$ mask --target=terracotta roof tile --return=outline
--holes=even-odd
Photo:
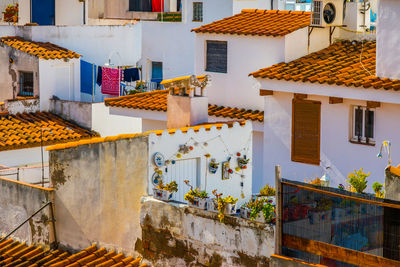
[[[93,245],[77,253],[72,255],[67,252],[59,250],[46,250],[39,246],[27,245],[11,239],[8,239],[0,243],[0,266],[47,266],[51,267],[96,266],[140,266],[141,258],[126,257],[122,254],[117,254],[113,251],[107,253],[105,248],[98,249],[96,245]],[[146,266],[144,263],[142,266]]]
[[[81,56],[74,52],[51,43],[47,42],[43,42],[27,41],[20,37],[14,36],[9,37],[1,37],[0,42],[21,51],[37,57],[43,59],[67,59],[78,58]]]
[[[105,104],[108,106],[128,108],[149,110],[156,111],[160,111],[167,112],[167,102],[168,90],[160,90],[157,91],[142,93],[114,98],[110,98],[105,100]],[[240,119],[256,121],[263,122],[264,118],[264,112],[259,110],[241,109],[221,106],[215,105],[210,104],[208,110],[209,116],[222,117],[234,119]]]
[[[246,9],[240,13],[230,17],[207,24],[192,30],[197,33],[208,33],[231,34],[245,35],[266,36],[271,36],[275,37],[280,36],[284,36],[301,28],[309,26],[311,21],[311,13],[302,11],[288,11],[268,10]]]
[[[55,115],[47,112],[38,112],[34,113],[26,113],[11,115],[6,114],[0,117],[0,151],[26,148],[31,147],[36,147],[41,145],[41,129],[43,129],[43,145],[49,145],[67,142],[75,140],[86,139],[99,136],[96,133],[86,130]]]
[[[376,49],[376,41],[360,42],[340,41],[323,50],[311,54],[288,63],[280,63],[267,68],[262,69],[250,74],[256,78],[276,79],[281,80],[307,82],[324,84],[324,83],[350,87],[349,86],[390,90],[391,89],[396,91],[400,89],[400,81],[386,78],[380,78],[375,76]]]

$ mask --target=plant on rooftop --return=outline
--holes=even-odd
[[[317,177],[313,180],[309,180],[311,181],[304,180],[308,183],[314,185],[321,186],[321,179]]]
[[[259,195],[262,196],[275,196],[276,192],[274,187],[273,187],[268,184],[266,184],[260,191]]]
[[[374,182],[372,186],[373,191],[375,192],[375,196],[379,198],[384,198],[385,192],[383,189],[383,185],[378,182]]]
[[[367,177],[371,174],[369,173],[365,173],[363,170],[363,168],[358,169],[360,170],[354,170],[354,172],[348,174],[348,181],[354,191],[358,193],[364,193],[364,191],[367,187]]]

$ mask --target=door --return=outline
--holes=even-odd
[[[189,180],[189,183],[194,187],[200,187],[200,180],[198,170],[199,159],[187,159],[183,160],[176,160],[175,164],[170,164],[165,174],[165,184],[175,180],[178,185],[178,192],[174,193],[174,200],[182,202],[186,202],[184,199],[184,195],[189,191],[190,187],[185,184],[183,180]]]
[[[55,25],[55,0],[31,0],[31,13],[32,23],[36,23],[40,25]]]

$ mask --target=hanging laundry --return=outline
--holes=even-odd
[[[125,69],[123,72],[124,79],[122,79],[126,82],[131,82],[135,81],[140,80],[139,73],[139,72],[138,68],[128,68],[130,69]]]
[[[81,92],[86,94],[93,95],[94,93],[94,81],[96,69],[95,71],[95,65],[90,63],[83,60],[82,59],[80,64],[81,78]]]
[[[97,82],[96,80],[97,85],[101,86],[102,84],[102,67],[100,66],[98,66],[97,73]]]
[[[164,0],[152,0],[152,11],[155,12],[164,12]]]
[[[120,70],[118,69],[114,69],[102,67],[102,83],[101,92],[104,94],[119,96]]]

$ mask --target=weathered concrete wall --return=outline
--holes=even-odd
[[[43,188],[20,182],[13,181],[5,178],[0,178],[0,237],[8,234],[13,230],[21,223],[47,203],[53,199],[53,189]],[[12,235],[30,244],[35,244],[50,245],[53,241],[53,234],[50,219],[51,218],[50,211],[48,206],[31,219]]]
[[[56,190],[55,202],[56,206],[56,223],[60,244],[64,246],[75,249],[82,249],[95,242],[104,247],[120,250],[129,253],[133,252],[136,239],[141,238],[140,217],[140,199],[147,191],[148,137],[144,135],[139,137],[107,142],[83,145],[67,149],[50,151],[50,170],[51,184]]]
[[[40,110],[40,102],[39,98],[34,98],[32,99],[22,99],[8,100],[6,101],[6,105],[7,109],[10,114],[14,114],[26,112],[30,113],[31,112],[36,112]]]
[[[55,100],[51,99],[50,102],[50,112],[56,114],[64,119],[74,122],[79,125],[85,128],[90,129],[92,128],[92,103],[87,103],[74,101],[62,100]]]
[[[25,53],[12,48],[4,44],[0,46],[0,65],[2,66],[0,69],[0,101],[2,101],[15,98],[19,92],[19,83],[20,71],[33,72],[34,76],[34,96],[39,96],[38,69],[38,59],[35,57]],[[9,62],[10,58],[14,59],[13,60],[13,64]]]
[[[250,267],[261,266],[269,266],[269,258],[274,250],[274,228],[268,225],[249,221],[244,219],[226,216],[225,223],[220,223],[217,217],[217,213],[190,208],[186,206],[176,206],[156,200],[150,197],[143,197],[142,202],[140,220],[142,228],[142,239],[138,239],[136,249],[148,260],[156,266],[246,266]]]
[[[400,177],[390,171],[391,166],[388,166],[385,170],[385,179],[384,183],[385,187],[385,198],[393,200],[400,201]]]

